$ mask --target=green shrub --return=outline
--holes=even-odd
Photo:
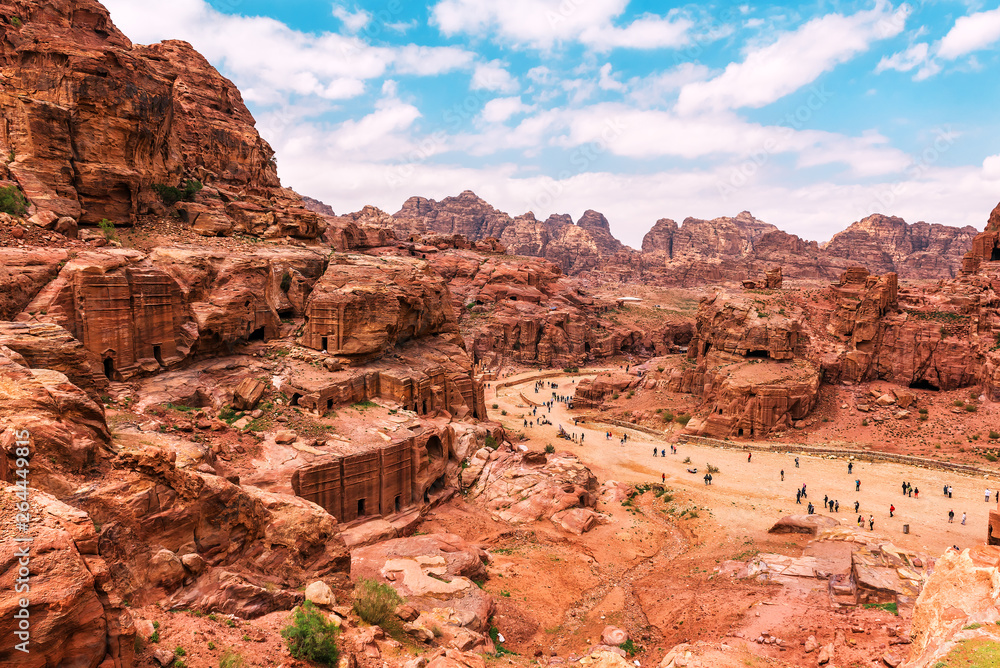
[[[995,462],[999,459],[998,458],[997,456],[990,452],[985,452],[983,456],[987,461],[991,462]]]
[[[662,413],[662,417],[665,422],[671,422],[675,419],[675,414],[671,410],[667,409]]]
[[[551,454],[555,452],[555,447],[551,444],[547,444],[544,449],[544,450],[547,454]]]
[[[714,466],[709,463],[710,464],[706,464],[707,472],[711,474],[714,474],[719,473],[720,469],[718,467]]]
[[[918,411],[919,414],[924,415],[928,414],[928,409],[926,408],[922,408],[918,409]]]
[[[960,399],[956,399],[955,401],[954,399],[953,405],[957,407],[962,407],[966,404],[965,403],[964,401]]]
[[[181,646],[177,646],[174,651],[175,656],[180,657],[182,657],[186,655],[186,650]]]
[[[994,440],[999,439],[1000,439],[1000,432],[999,432],[992,430],[989,433],[989,438]]]
[[[28,207],[28,203],[26,199],[19,189],[15,186],[0,188],[0,212],[15,216],[23,216]]]
[[[493,403],[490,407],[494,410],[499,409],[499,404],[497,403]]]
[[[16,28],[20,28],[23,24],[22,20],[18,16],[15,16],[11,17],[11,25]]]
[[[292,276],[288,271],[284,271],[282,275],[280,284],[280,288],[282,292],[286,292],[290,289],[292,281]]]
[[[162,202],[168,206],[171,206],[181,201],[192,201],[198,192],[203,188],[203,184],[199,181],[195,180],[186,180],[181,187],[168,186],[163,184],[153,184],[152,188],[159,196]]]
[[[362,578],[355,588],[354,595],[353,609],[361,619],[371,624],[380,626],[391,635],[399,635],[402,629],[395,615],[395,609],[404,602],[397,592],[389,585],[367,578]]]
[[[500,411],[502,416],[506,416],[508,414],[506,410],[505,409]]]
[[[686,414],[682,414],[675,417],[675,421],[682,426],[686,426],[689,422],[693,416]]]
[[[215,650],[216,648],[216,646],[214,642],[210,641],[207,644],[207,648],[210,650]]]
[[[627,655],[632,656],[641,651],[643,651],[641,647],[634,644],[633,640],[630,638],[619,645],[619,648],[625,651]]]
[[[154,631],[152,635],[151,635],[149,639],[151,643],[159,643],[160,641],[159,631]]]
[[[861,426],[866,427],[869,425],[869,421],[867,419],[863,419],[861,423]]]
[[[101,220],[98,224],[99,229],[108,241],[115,240],[117,239],[116,229],[114,223],[105,218]]]
[[[336,665],[339,655],[337,647],[338,627],[327,620],[323,614],[310,601],[306,601],[303,605],[294,611],[288,626],[282,629],[281,634],[286,641],[290,653],[294,658],[332,667]],[[231,668],[242,665],[242,658],[237,655],[239,663],[230,663]],[[220,660],[220,668],[227,668],[226,664]]]
[[[499,445],[495,437],[491,435],[487,435],[485,439],[485,447],[486,447],[494,451]]]
[[[965,410],[970,413],[978,412],[977,411],[978,409],[976,405],[970,404],[969,404],[965,406]]]

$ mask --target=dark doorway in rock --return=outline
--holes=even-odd
[[[427,415],[428,411],[428,403],[426,399],[424,399],[422,403],[423,403],[422,408],[423,406],[423,414]]]
[[[436,434],[430,437],[427,443],[427,447],[428,459],[432,464],[443,459],[444,457],[444,448],[441,440]]]
[[[161,347],[160,345],[153,345],[153,356],[159,365],[164,366]]]
[[[248,340],[252,341],[255,340],[265,340],[265,327],[262,326],[251,332],[248,337]]]
[[[401,496],[397,494],[394,498],[394,508],[396,513],[399,513],[401,510]]]
[[[321,340],[321,350],[326,351],[328,350],[328,337],[322,337]]]
[[[746,355],[747,358],[754,358],[762,359],[770,357],[767,350],[754,350],[752,351],[748,351]]]
[[[739,437],[743,437],[744,433],[744,429],[742,428],[741,427],[738,431],[738,435]]]
[[[362,517],[366,515],[366,498],[362,498],[357,500],[357,516]]]
[[[333,406],[334,402],[332,398],[327,400],[327,409],[328,411],[333,409]]]
[[[940,388],[926,379],[922,378],[909,384],[909,389],[918,389],[934,391],[940,391]]]
[[[290,402],[290,406],[298,406],[299,402],[302,397],[302,395],[298,393],[294,393],[292,397]]]
[[[992,251],[991,257],[991,261],[1000,261],[1000,246],[994,248]]]
[[[110,357],[106,357],[103,362],[104,374],[109,380],[114,380],[115,370],[114,360]]]

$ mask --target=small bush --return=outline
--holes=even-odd
[[[953,405],[957,407],[962,407],[966,404],[965,403],[964,401],[960,399],[956,399],[955,401],[954,399]]]
[[[978,407],[977,406],[972,404],[969,404],[965,406],[965,408],[966,412],[973,413],[978,411]]]
[[[668,409],[662,413],[662,417],[665,422],[673,422],[675,415],[672,411]]]
[[[708,463],[707,465],[706,463],[707,472],[710,474],[714,474],[719,473],[720,469],[719,468]]]
[[[992,463],[998,461],[998,457],[992,453],[988,452],[985,452],[983,456],[988,461]]]
[[[159,631],[154,631],[152,635],[150,636],[149,641],[152,643],[159,643],[160,641]]]
[[[11,25],[16,28],[18,28],[22,27],[23,23],[21,19],[17,16],[13,16],[12,18],[11,16]]]
[[[687,464],[691,463],[691,461],[690,457],[686,457],[683,461],[682,463]]]
[[[924,415],[928,414],[928,409],[926,408],[922,408],[918,409],[918,411],[919,414]]]
[[[0,212],[6,213],[13,216],[23,216],[28,207],[28,203],[25,197],[17,187],[13,186],[0,188]]]
[[[930,418],[929,417],[926,413],[919,415],[919,420],[922,421],[926,421]]]
[[[209,641],[207,644],[207,648],[210,650],[214,650],[216,649],[216,645],[213,641]]]
[[[999,432],[992,430],[989,433],[989,438],[993,440],[1000,439],[1000,432]]]
[[[310,601],[306,602],[292,614],[289,625],[282,629],[281,634],[286,641],[290,653],[294,658],[331,667],[336,665],[339,655],[336,643],[338,634],[338,627],[327,621],[324,615]],[[231,668],[242,665],[242,663],[230,663]],[[225,663],[220,660],[220,668],[227,668]]]
[[[502,416],[506,416],[507,415],[507,411],[505,410],[501,410],[501,414]]]
[[[632,656],[641,651],[642,651],[642,648],[634,644],[631,638],[630,638],[623,643],[619,645],[619,648],[625,651],[627,655]]]
[[[547,454],[551,454],[555,452],[555,447],[551,444],[547,444],[544,449],[544,450]]]
[[[675,421],[682,426],[686,426],[692,418],[692,416],[687,414],[683,414],[675,417]]]
[[[499,404],[497,403],[493,403],[490,407],[494,410],[499,409]]]
[[[186,650],[181,646],[177,646],[174,651],[175,656],[180,657],[182,657],[186,655]]]
[[[867,419],[863,419],[861,423],[861,426],[866,427],[869,425],[869,421]]]
[[[282,292],[286,292],[290,289],[292,281],[292,276],[288,271],[284,271],[282,275],[280,284],[280,288]]]
[[[398,620],[395,616],[395,608],[404,602],[399,595],[390,585],[381,583],[369,578],[362,578],[355,589],[353,608],[361,619],[371,624],[380,626],[391,635],[398,635],[402,630]]]
[[[113,222],[105,218],[98,223],[98,226],[101,232],[108,241],[118,240],[115,226]]]
[[[485,447],[486,447],[494,451],[499,445],[495,437],[491,435],[487,435],[485,439]]]
[[[152,188],[159,196],[162,202],[168,206],[171,206],[181,201],[192,201],[198,192],[203,188],[203,184],[199,181],[195,180],[186,180],[180,188],[161,184],[153,184]]]

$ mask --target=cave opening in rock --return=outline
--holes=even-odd
[[[429,493],[436,493],[444,489],[446,481],[445,479],[445,475],[441,475],[441,476],[434,480],[429,489]]]
[[[441,439],[436,435],[432,435],[428,441],[426,447],[429,460],[432,464],[443,459],[444,457],[444,449]]]
[[[252,341],[255,340],[265,340],[265,328],[266,327],[262,326],[251,332],[248,337],[248,340]]]
[[[739,428],[738,432],[738,436],[741,437],[744,435],[744,430],[743,428]]]
[[[620,350],[625,353],[628,349],[630,343],[628,339],[626,339],[622,341],[620,345]]]
[[[366,515],[366,498],[362,498],[357,500],[357,516],[362,517]]]
[[[515,295],[510,295],[509,298],[510,301],[517,301],[517,296]]]
[[[109,380],[114,380],[115,369],[114,360],[110,357],[106,357],[103,362],[104,374]]]
[[[991,261],[1000,261],[1000,246],[994,248],[992,251],[991,257]]]
[[[932,383],[928,380],[924,378],[921,378],[909,384],[909,389],[918,389],[934,391],[940,391],[940,388]]]
[[[768,350],[754,350],[752,351],[748,351],[746,355],[747,358],[769,358]]]
[[[294,393],[289,404],[291,406],[298,406],[299,404],[300,399],[302,398],[302,394],[296,393]]]
[[[396,513],[399,513],[401,510],[401,496],[397,494],[394,498],[394,508]]]
[[[321,350],[326,351],[328,351],[328,337],[322,337],[321,340]]]
[[[328,411],[333,409],[334,400],[332,398],[327,400],[327,409]]]
[[[426,399],[424,399],[422,403],[422,407],[423,409],[422,413],[426,415],[428,412],[428,403]]]
[[[153,356],[157,363],[162,366],[164,365],[162,357],[162,350],[160,345],[153,345]]]

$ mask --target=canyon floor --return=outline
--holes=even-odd
[[[683,444],[673,455],[665,441],[636,430],[593,423],[573,427],[573,418],[581,414],[556,401],[551,412],[538,408],[553,424],[523,428],[532,408],[523,399],[539,403],[557,393],[570,396],[583,375],[546,377],[545,388],[534,393],[534,371],[502,378],[502,390],[493,382],[485,397],[492,414],[512,432],[525,432],[527,448],[540,451],[549,444],[577,455],[602,481],[662,485],[670,491],[662,496],[642,493],[630,504],[598,504],[598,510],[609,516],[607,523],[580,537],[568,537],[547,522],[521,528],[494,521],[461,498],[430,513],[420,530],[454,532],[489,548],[493,557],[487,588],[501,601],[495,624],[521,658],[573,657],[598,642],[605,624],[624,627],[642,650],[635,656],[642,665],[657,661],[676,643],[705,641],[694,648],[706,665],[802,665],[809,660],[802,645],[810,634],[827,643],[840,631],[852,640],[838,653],[838,665],[870,665],[887,651],[897,631],[906,636],[909,610],[901,609],[898,619],[885,611],[832,605],[825,580],[794,586],[734,579],[719,572],[725,560],[745,560],[760,551],[799,557],[810,539],[794,534],[768,534],[768,529],[782,516],[805,513],[805,504],[812,500],[819,507],[825,494],[841,502],[840,513],[826,513],[845,524],[856,524],[855,499],[865,520],[874,515],[876,532],[902,548],[936,557],[955,544],[962,548],[981,543],[992,503],[984,502],[983,488],[997,489],[996,481],[896,464],[856,462],[848,475],[846,458],[754,452],[748,464],[746,451]],[[556,437],[559,425],[585,439],[576,443]],[[906,480],[922,491],[917,498],[902,496],[901,483]],[[753,642],[763,633],[786,640],[783,646]],[[702,479],[708,463],[719,468],[709,488]],[[806,483],[809,499],[797,506],[794,491]],[[653,446],[668,449],[666,457],[652,455]],[[945,483],[954,487],[952,499],[942,495]],[[955,510],[955,521],[948,524],[947,511]],[[893,518],[889,518],[889,504],[897,506]]]

